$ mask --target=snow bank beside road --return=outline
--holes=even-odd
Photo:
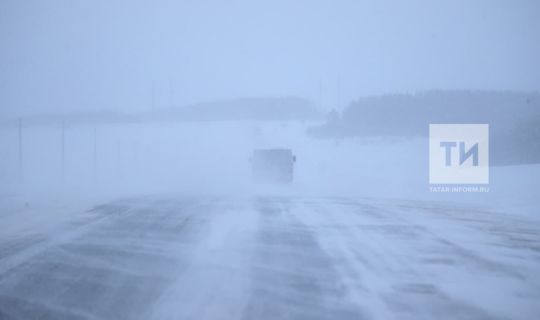
[[[487,207],[494,211],[517,212],[538,216],[540,201],[537,195],[540,185],[540,164],[490,168],[490,193],[432,193],[429,188],[428,143],[426,138],[403,139],[373,138],[368,139],[320,140],[309,137],[305,129],[314,123],[251,121],[191,123],[105,125],[97,126],[95,137],[93,126],[67,126],[65,134],[65,169],[61,171],[61,130],[57,127],[27,127],[24,132],[23,179],[18,177],[16,133],[7,131],[0,138],[0,146],[9,156],[0,159],[0,177],[4,182],[0,187],[0,192],[22,194],[65,194],[77,200],[92,196],[104,197],[156,194],[224,195],[241,196],[272,193],[305,196],[338,196],[461,202]],[[261,188],[251,183],[249,158],[255,148],[290,148],[297,157],[294,185],[283,188]],[[93,155],[94,141],[96,145],[95,160]]]
[[[509,166],[491,166],[490,174],[489,192],[464,192],[454,193],[450,192],[440,193],[431,192],[429,181],[429,151],[427,138],[354,138],[339,140],[314,140],[302,134],[302,128],[292,126],[285,128],[267,128],[267,135],[273,138],[275,145],[284,145],[291,148],[297,156],[295,184],[293,192],[306,195],[364,197],[434,201],[455,202],[478,206],[494,211],[499,211],[526,214],[540,219],[540,199],[537,195],[540,188],[540,164]]]

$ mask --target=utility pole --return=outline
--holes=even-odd
[[[19,178],[22,182],[23,178],[23,146],[22,127],[22,118],[19,118],[18,123],[18,160]]]
[[[156,82],[152,81],[151,94],[151,106],[153,112],[155,108],[155,83]]]
[[[169,78],[170,101],[170,107],[172,108],[174,105],[174,89],[173,82],[172,78]]]
[[[318,104],[321,111],[322,109],[322,94],[323,86],[322,81],[319,81],[318,94]]]
[[[65,175],[65,122],[66,121],[62,120],[61,127],[61,175],[62,181],[64,181]]]
[[[94,180],[97,176],[97,131],[95,127],[94,126],[93,135],[93,170]]]
[[[116,170],[117,178],[121,178],[122,174],[121,172],[122,168],[121,163],[121,149],[120,140],[117,140],[116,143]]]
[[[337,82],[337,110],[340,110],[341,104],[341,81],[340,77],[338,77]]]

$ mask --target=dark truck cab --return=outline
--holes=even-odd
[[[293,171],[296,158],[290,149],[255,149],[251,158],[252,170],[252,174],[254,181],[268,183],[281,183],[285,184],[292,183],[293,179]]]

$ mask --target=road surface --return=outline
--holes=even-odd
[[[3,233],[0,239],[0,319],[402,319],[540,319],[540,226],[536,220],[449,204],[369,199],[264,197],[243,198],[149,197],[121,200],[98,206],[87,212],[74,214],[78,218],[46,232]]]

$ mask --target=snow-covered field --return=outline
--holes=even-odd
[[[257,191],[251,183],[249,158],[254,148],[290,147],[297,157],[294,185],[281,193],[309,196],[356,196],[395,199],[413,199],[471,203],[501,211],[527,214],[537,217],[540,201],[537,196],[540,185],[540,164],[490,168],[490,193],[430,193],[428,181],[428,143],[425,138],[405,139],[380,138],[335,140],[315,140],[305,135],[305,129],[312,123],[278,122],[247,122],[223,122],[102,125],[98,126],[68,124],[65,131],[64,150],[64,169],[62,169],[62,134],[60,126],[36,126],[23,129],[23,150],[22,173],[18,161],[18,141],[16,128],[1,128],[0,141],[0,181],[0,194],[39,195],[48,194],[65,195],[69,198],[94,196],[164,194],[162,193],[247,195]]]
[[[540,317],[540,264],[539,165],[491,167],[489,193],[431,193],[429,188],[427,142],[423,139],[387,139],[313,140],[304,134],[307,124],[247,122],[239,123],[212,123],[104,125],[97,127],[94,141],[94,126],[68,126],[65,136],[65,166],[62,173],[61,132],[58,127],[30,127],[24,129],[22,178],[18,167],[17,130],[3,127],[0,137],[0,224],[0,319],[131,319],[135,318],[280,319],[532,319]],[[290,147],[297,156],[294,185],[280,188],[251,184],[249,158],[253,148]]]

